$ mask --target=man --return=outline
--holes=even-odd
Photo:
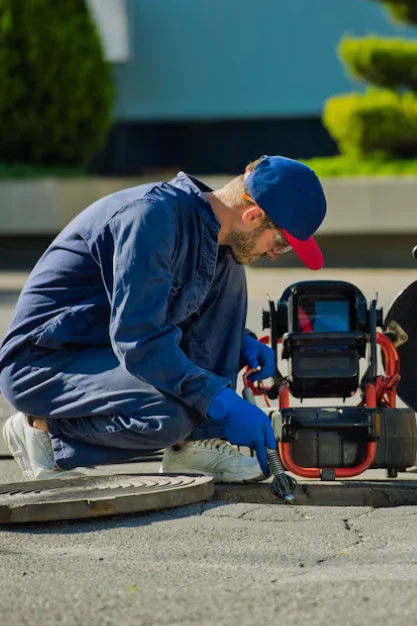
[[[312,170],[298,162],[280,156],[264,157],[249,165],[244,173],[216,191],[182,172],[172,182],[142,185],[107,196],[84,210],[58,235],[34,268],[18,300],[15,315],[0,350],[0,387],[5,397],[19,411],[6,421],[3,437],[26,479],[72,476],[74,468],[121,462],[165,447],[162,470],[204,472],[223,482],[258,481],[268,474],[266,447],[276,447],[273,431],[265,414],[239,397],[234,390],[238,370],[245,365],[258,369],[253,379],[269,378],[275,371],[273,352],[245,329],[246,285],[243,265],[265,255],[274,260],[292,248],[311,269],[320,269],[324,260],[312,236],[324,218],[326,205],[320,182]],[[231,444],[255,447],[257,458],[242,456]]]

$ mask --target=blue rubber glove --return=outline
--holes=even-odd
[[[262,368],[257,372],[248,376],[249,380],[254,381],[264,379],[274,375],[276,368],[274,351],[268,346],[259,341],[249,334],[245,334],[242,341],[241,348],[241,356],[243,361],[247,364],[250,369],[254,369],[259,366]]]
[[[225,435],[230,443],[237,445],[252,447],[255,449],[258,460],[265,476],[269,475],[268,463],[266,453],[266,447],[276,449],[276,441],[270,421],[262,410],[246,401],[242,398],[230,388],[224,388],[213,398],[207,410],[208,416],[214,420],[219,420],[224,419],[225,423]]]

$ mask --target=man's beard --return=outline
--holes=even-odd
[[[260,226],[250,233],[245,233],[241,231],[234,230],[229,233],[228,244],[230,247],[232,256],[236,263],[241,264],[247,264],[267,254],[254,253],[256,246],[256,241],[259,235],[263,233],[266,229],[264,226]]]

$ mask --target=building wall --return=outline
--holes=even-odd
[[[372,32],[384,35],[416,36],[417,30],[395,25],[380,3],[366,0],[231,0],[131,0],[129,6],[132,23],[132,56],[127,62],[114,65],[118,91],[116,114],[117,120],[182,120],[254,118],[320,115],[324,102],[329,96],[351,90],[356,85],[347,75],[337,55],[336,48],[344,33],[362,36]]]
[[[128,59],[113,64],[116,84],[115,125],[105,149],[94,162],[95,171],[106,173],[133,173],[151,167],[182,167],[192,172],[236,172],[249,160],[265,153],[279,153],[298,158],[336,154],[336,146],[320,122],[325,100],[330,96],[360,88],[347,74],[337,55],[337,45],[344,33],[359,36],[374,33],[382,35],[416,37],[417,30],[394,24],[380,3],[369,0],[218,0],[118,0],[120,9],[124,5],[127,16],[129,43]]]

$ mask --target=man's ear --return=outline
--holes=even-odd
[[[254,222],[264,221],[265,214],[264,210],[260,207],[256,205],[251,205],[242,212],[241,218],[243,223],[249,225],[253,225]]]
[[[248,167],[245,168],[244,177],[244,182],[247,179],[251,172],[252,171],[248,169]]]

